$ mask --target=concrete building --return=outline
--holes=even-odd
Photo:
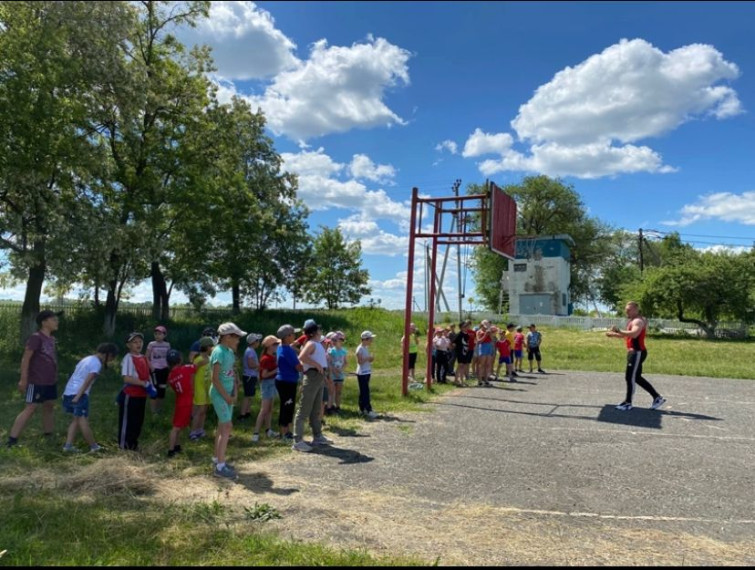
[[[509,314],[520,315],[534,314],[567,316],[572,313],[572,303],[569,295],[570,275],[570,248],[575,243],[569,235],[560,234],[533,238],[517,238],[516,247],[516,259],[510,260],[504,277],[508,284],[509,302]]]

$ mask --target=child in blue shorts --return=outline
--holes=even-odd
[[[118,351],[116,346],[112,343],[102,343],[97,348],[95,354],[86,357],[79,361],[67,383],[63,395],[63,408],[65,412],[73,415],[73,419],[68,429],[66,442],[63,448],[63,452],[80,452],[73,444],[76,434],[80,430],[91,451],[97,451],[102,448],[96,442],[88,422],[89,408],[89,395],[92,385],[103,368],[117,356]]]

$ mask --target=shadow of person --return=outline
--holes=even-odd
[[[370,437],[370,435],[358,433],[355,428],[344,428],[332,425],[328,425],[328,430],[338,436],[345,437],[356,437],[361,438]]]
[[[405,419],[387,414],[380,414],[375,420],[380,420],[388,422],[411,423],[416,423],[416,420],[411,420]]]
[[[249,490],[255,493],[270,493],[278,495],[287,496],[300,491],[298,488],[276,488],[273,481],[264,473],[259,472],[255,473],[246,473],[239,471],[236,483],[242,485]]]
[[[339,459],[339,465],[348,464],[365,463],[373,461],[374,457],[367,456],[357,451],[329,446],[314,446],[311,453]]]

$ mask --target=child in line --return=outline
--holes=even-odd
[[[514,347],[515,341],[515,329],[516,325],[513,323],[508,323],[506,327],[505,336],[509,343],[509,347],[512,352]],[[512,368],[511,372],[509,376],[517,377],[518,373]],[[513,351],[510,356],[513,365]]]
[[[170,343],[165,340],[168,331],[164,326],[158,325],[154,330],[154,338],[156,339],[148,344],[145,355],[149,364],[152,382],[157,390],[157,397],[151,400],[150,404],[152,412],[156,414],[160,412],[166,392],[169,369],[166,359],[167,352],[171,349]]]
[[[211,377],[211,384],[209,393],[212,404],[218,418],[218,430],[215,445],[215,455],[212,460],[216,467],[213,471],[215,476],[232,479],[237,477],[235,470],[232,466],[226,463],[226,451],[232,428],[232,409],[237,400],[239,384],[235,370],[235,355],[240,339],[248,334],[233,323],[228,322],[221,324],[218,328],[219,340],[218,345],[214,348],[210,357]]]
[[[529,332],[526,338],[526,345],[528,356],[529,368],[529,372],[533,373],[533,359],[537,361],[537,366],[539,374],[545,374],[545,372],[541,366],[541,358],[540,347],[542,343],[542,334],[536,329],[536,325],[534,323],[529,326]]]
[[[291,426],[294,417],[297,388],[302,370],[297,353],[291,345],[294,341],[294,328],[289,324],[285,324],[278,329],[276,337],[280,340],[280,344],[277,348],[276,355],[278,370],[276,374],[276,387],[280,400],[279,423],[281,438],[284,442],[292,444],[294,437],[292,433]]]
[[[340,413],[340,408],[342,392],[345,379],[345,370],[347,366],[347,351],[344,347],[345,339],[345,335],[340,331],[336,331],[332,339],[331,347],[328,352],[330,362],[329,366],[333,385],[333,405],[330,412],[336,414]]]
[[[189,427],[191,420],[194,387],[193,382],[197,368],[194,364],[182,365],[182,355],[178,350],[172,349],[166,354],[166,360],[169,366],[168,383],[174,391],[176,395],[172,429],[169,438],[168,458],[182,451],[178,439],[181,431]]]
[[[512,368],[511,347],[510,342],[505,334],[502,334],[498,340],[494,343],[499,354],[498,364],[495,375],[496,380],[498,380],[502,363],[505,364],[505,369],[506,375],[509,381],[512,382],[516,381],[512,374]],[[498,332],[498,328],[494,328],[495,333],[494,334]]]
[[[122,391],[122,397],[118,398],[119,412],[119,426],[118,439],[120,449],[138,450],[138,439],[140,435],[144,419],[148,389],[155,390],[150,378],[150,371],[148,362],[145,356],[141,354],[144,340],[142,333],[138,332],[132,332],[127,336],[126,345],[128,352],[124,357],[121,363],[121,374],[125,385]]]
[[[409,358],[408,365],[408,380],[411,384],[415,382],[415,369],[418,351],[419,340],[420,334],[414,322],[409,324],[409,341],[408,354]],[[402,347],[405,339],[402,335],[401,342]]]
[[[247,347],[244,354],[243,361],[243,371],[242,382],[244,393],[241,409],[238,419],[243,420],[251,417],[251,403],[255,395],[259,376],[259,361],[256,350],[263,335],[256,333],[250,333],[247,337]]]
[[[277,337],[268,334],[261,343],[263,348],[259,363],[259,371],[261,400],[261,405],[252,437],[252,442],[259,442],[259,432],[265,424],[267,437],[272,438],[277,437],[279,434],[271,429],[272,416],[272,412],[276,389],[276,383],[275,378],[278,371],[276,352],[280,343]]]
[[[193,441],[197,441],[206,435],[204,428],[207,412],[210,402],[209,396],[210,382],[210,373],[209,360],[211,353],[215,346],[215,340],[211,337],[207,336],[201,338],[194,358],[192,362],[197,368],[194,380],[194,387],[192,428],[188,438]]]
[[[63,395],[63,407],[64,411],[73,415],[73,419],[68,429],[66,442],[63,448],[63,452],[79,452],[79,448],[72,446],[76,435],[79,430],[93,453],[102,448],[96,441],[88,422],[89,408],[89,395],[92,385],[103,368],[107,368],[107,364],[117,356],[118,351],[116,346],[112,343],[102,343],[97,348],[95,354],[86,357],[79,361],[65,387]]]
[[[523,350],[524,336],[522,332],[523,329],[522,326],[517,326],[516,331],[514,335],[513,356],[514,357],[513,366],[514,371],[524,372],[522,367],[523,355]]]
[[[369,349],[375,336],[371,331],[367,330],[361,333],[361,342],[355,353],[357,361],[357,370],[356,370],[359,387],[359,408],[361,413],[370,419],[374,419],[378,417],[378,413],[374,412],[371,405],[369,383],[371,376],[372,365],[374,358]]]
[[[328,354],[332,341],[332,339],[335,334],[334,332],[329,332],[326,336],[321,339],[321,344],[325,352],[326,362],[327,364],[323,371],[325,383],[324,382],[321,409],[321,421],[322,425],[326,425],[325,415],[331,413],[331,409],[333,405],[334,391],[330,359]]]

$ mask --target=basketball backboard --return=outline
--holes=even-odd
[[[509,259],[514,259],[516,255],[516,230],[517,208],[515,200],[494,183],[490,182],[490,222],[488,236],[488,245],[491,250]]]

